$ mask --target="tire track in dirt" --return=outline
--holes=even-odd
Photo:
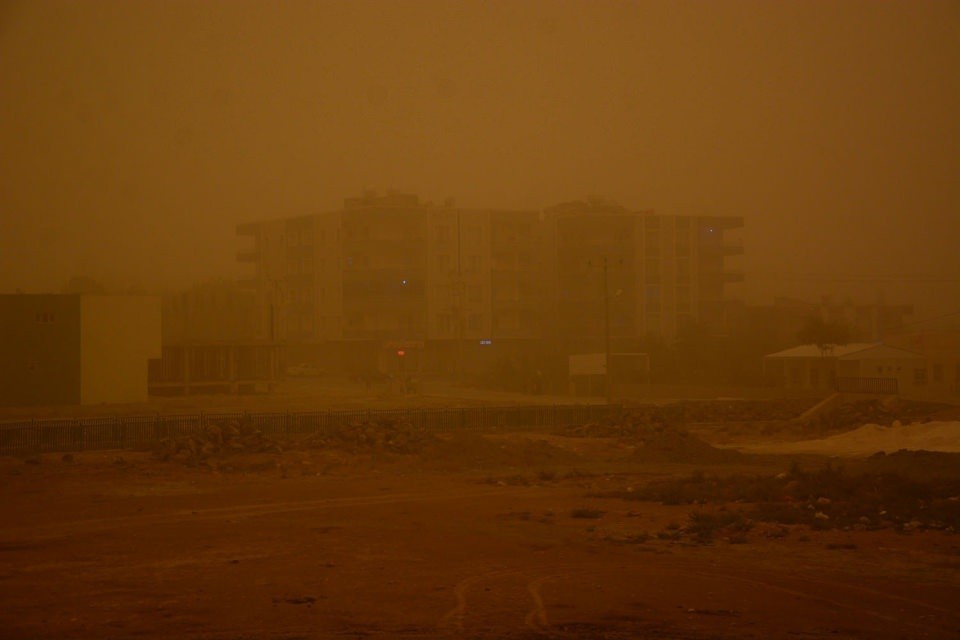
[[[548,624],[546,611],[540,591],[543,583],[555,576],[544,576],[527,583],[526,588],[534,603],[534,606],[524,619],[524,624],[535,632],[544,633]]]
[[[345,508],[439,501],[452,501],[510,494],[518,497],[535,493],[533,488],[512,489],[508,487],[498,487],[493,489],[481,489],[438,494],[410,493],[384,494],[357,496],[279,503],[275,502],[224,507],[211,507],[154,514],[123,516],[10,528],[0,531],[0,544],[12,544],[27,538],[33,543],[41,540],[48,540],[130,527],[173,524],[183,521],[191,522],[253,517],[337,508]]]
[[[566,578],[572,578],[585,570],[580,569],[557,572],[564,567],[549,566],[540,568],[526,569],[504,569],[477,574],[460,580],[452,590],[457,603],[454,608],[444,614],[437,623],[437,627],[442,628],[454,626],[459,630],[463,630],[463,621],[468,609],[467,594],[475,586],[485,581],[516,576],[528,579],[522,588],[533,602],[533,606],[523,619],[524,626],[538,633],[546,633],[548,624],[546,608],[540,590],[545,582]],[[565,565],[569,568],[582,566],[581,565]],[[450,625],[454,620],[456,625]]]
[[[441,628],[451,626],[451,621],[457,629],[463,630],[463,620],[467,610],[467,592],[475,585],[486,580],[490,580],[522,574],[522,570],[506,570],[502,569],[471,576],[461,580],[453,587],[453,593],[456,600],[456,605],[442,616],[436,625]]]
[[[875,618],[892,627],[940,637],[943,631],[953,628],[950,618],[957,617],[957,612],[930,603],[840,581],[826,580],[793,574],[778,581],[725,568],[708,571],[673,565],[668,570],[695,579],[738,582],[759,589],[777,591],[826,609],[841,609],[856,615]],[[440,629],[454,626],[461,632],[464,628],[463,621],[468,610],[468,591],[485,581],[514,576],[533,577],[523,586],[533,605],[523,619],[523,626],[538,634],[550,633],[547,603],[542,593],[543,586],[548,583],[589,576],[600,578],[609,573],[623,568],[599,567],[589,562],[540,567],[505,569],[482,573],[465,578],[457,583],[453,590],[457,602],[455,607],[443,615],[437,625]],[[888,614],[891,609],[884,602],[910,604],[917,608],[936,612],[946,617],[940,621],[916,622]],[[826,586],[851,595],[840,600],[823,594]],[[862,600],[855,594],[867,594],[876,600],[872,607],[857,603]],[[784,582],[803,582],[810,587],[796,587]]]

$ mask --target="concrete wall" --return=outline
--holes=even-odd
[[[83,296],[80,301],[80,404],[143,402],[148,398],[148,359],[161,357],[161,298],[142,296]]]

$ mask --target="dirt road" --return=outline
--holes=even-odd
[[[578,473],[553,482],[512,484],[483,473],[422,471],[406,464],[355,464],[330,473],[305,459],[247,473],[221,473],[150,461],[145,454],[87,454],[68,465],[52,457],[35,466],[7,459],[1,466],[0,623],[4,638],[404,638],[955,638],[960,625],[960,542],[955,535],[931,531],[906,536],[888,532],[809,531],[741,544],[688,545],[645,535],[684,521],[690,508],[588,497],[588,491],[630,478]]]

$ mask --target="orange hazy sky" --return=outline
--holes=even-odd
[[[242,273],[235,261],[237,222],[333,209],[365,187],[408,189],[437,202],[451,195],[464,207],[537,208],[598,193],[633,208],[663,213],[746,216],[743,296],[760,302],[775,295],[834,296],[912,302],[947,311],[960,309],[960,3],[953,1],[496,1],[45,1],[0,3],[0,290],[55,291],[74,274],[88,274],[118,288],[169,286]]]

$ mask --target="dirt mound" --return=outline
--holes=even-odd
[[[716,448],[685,430],[671,426],[653,424],[636,426],[630,440],[635,448],[632,456],[634,460],[641,461],[700,463],[731,462],[742,459],[743,454],[730,450]]]
[[[488,437],[472,431],[464,431],[455,433],[425,448],[420,454],[420,458],[425,466],[441,469],[466,469],[521,468],[534,469],[573,464],[581,461],[581,457],[574,453],[541,440],[532,438],[508,439]]]
[[[768,454],[809,454],[845,457],[867,457],[879,452],[892,453],[903,449],[951,452],[960,452],[960,422],[928,422],[889,427],[875,424],[867,424],[856,429],[825,438],[788,442],[773,442],[738,446],[741,451]]]
[[[722,520],[730,516],[743,523],[766,522],[787,525],[804,525],[817,529],[855,529],[860,530],[892,528],[901,531],[931,529],[955,532],[960,526],[960,478],[935,478],[923,480],[889,472],[847,472],[844,468],[827,465],[817,470],[804,470],[798,464],[775,476],[754,476],[750,475],[710,476],[697,472],[688,477],[653,481],[644,486],[596,493],[597,497],[617,497],[627,500],[647,500],[670,504],[717,505],[725,512],[709,523],[711,532],[728,526]],[[731,503],[745,506],[727,510]],[[709,513],[698,515],[708,519]]]
[[[857,468],[872,473],[893,473],[913,479],[929,479],[936,478],[960,480],[960,452],[950,452],[901,450],[888,454],[880,452],[860,462]]]
[[[683,417],[685,422],[715,423],[728,421],[745,422],[786,420],[797,417],[816,404],[817,398],[785,398],[774,400],[720,400],[689,402],[683,404]]]
[[[652,408],[639,412],[633,412],[619,420],[600,423],[590,423],[561,430],[561,434],[570,437],[606,437],[617,438],[633,448],[632,458],[637,461],[662,462],[729,462],[742,459],[743,454],[732,450],[716,448],[679,426],[670,413],[658,413]]]
[[[823,426],[834,431],[858,427],[867,424],[891,426],[896,422],[903,424],[929,422],[951,408],[947,405],[915,401],[900,400],[888,403],[878,399],[866,399],[842,404],[822,418]]]

